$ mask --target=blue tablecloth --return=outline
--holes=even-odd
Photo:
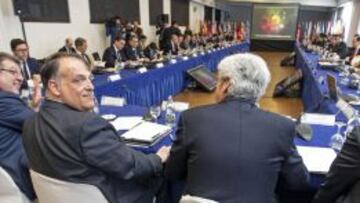
[[[249,43],[242,43],[233,46],[195,57],[191,57],[187,60],[179,59],[177,63],[173,64],[165,64],[164,68],[155,69],[151,69],[147,72],[142,74],[136,72],[136,70],[122,70],[120,73],[122,79],[112,82],[108,81],[109,74],[96,75],[94,80],[95,90],[95,94],[98,100],[100,101],[101,96],[106,95],[107,96],[124,97],[128,104],[134,105],[147,106],[155,105],[168,98],[168,96],[177,94],[185,88],[189,80],[186,74],[186,71],[199,65],[204,64],[209,69],[214,72],[217,68],[217,64],[225,57],[232,54],[242,52],[247,52],[249,49]]]
[[[304,106],[304,112],[314,112],[331,114],[335,114],[339,111],[335,104],[335,101],[329,98],[329,93],[326,80],[327,74],[331,74],[336,78],[338,87],[340,88],[343,93],[350,94],[357,94],[355,90],[349,88],[341,84],[340,81],[339,73],[334,71],[328,70],[324,70],[318,63],[319,59],[319,55],[317,54],[305,52],[298,44],[296,47],[296,68],[301,69],[303,74],[302,93],[302,99]],[[337,120],[346,121],[345,117],[341,112],[337,116]],[[355,109],[360,110],[360,106],[354,106]]]
[[[336,133],[336,127],[328,126],[312,125],[313,137],[311,141],[305,141],[297,137],[294,141],[296,145],[303,146],[329,147],[330,139],[332,135]],[[104,106],[100,107],[100,114],[114,114],[117,116],[144,116],[148,110],[146,107],[131,105],[127,105],[123,107],[118,107]],[[318,188],[324,179],[324,175],[318,174],[311,174],[311,184],[312,188],[311,190],[303,193],[290,193],[290,197],[286,197],[286,202],[307,202],[308,199],[311,199],[313,194]],[[167,191],[169,200],[169,202],[177,202],[180,196],[183,189],[184,185],[183,183],[173,183],[168,185]],[[145,153],[156,153],[158,149],[164,146],[168,146],[172,144],[171,136],[167,136],[154,145],[147,148],[134,148],[137,150],[141,151]],[[157,121],[160,123],[164,123],[164,117],[163,112]],[[172,134],[174,135],[176,129],[174,127]],[[125,131],[119,131],[119,136]],[[179,112],[176,117],[179,118]],[[297,199],[298,201],[293,200]],[[302,197],[296,196],[298,195]]]

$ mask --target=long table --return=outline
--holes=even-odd
[[[305,141],[299,138],[295,138],[294,143],[299,146],[310,146],[325,147],[329,147],[330,139],[332,135],[336,132],[336,127],[323,126],[317,125],[312,125],[313,137],[311,141]],[[309,202],[313,195],[319,187],[323,180],[325,175],[315,174],[311,174],[311,186],[310,190],[301,193],[295,192],[297,193],[286,191],[282,193],[282,201],[288,203],[304,203]],[[100,106],[100,114],[114,114],[117,116],[144,116],[149,108],[140,106],[132,105],[127,105],[122,107]],[[181,193],[184,187],[184,183],[170,183],[167,188],[167,202],[177,202],[181,195]],[[169,146],[173,143],[170,135],[165,137],[156,144],[150,147],[146,148],[134,148],[137,150],[141,151],[145,153],[155,153],[163,146]],[[164,113],[162,113],[158,119],[158,123],[164,123]],[[176,127],[172,131],[172,137],[175,137],[175,133]],[[119,135],[120,135],[126,131],[118,131]],[[178,113],[176,118],[179,118],[180,113]]]
[[[318,63],[320,58],[318,54],[306,52],[298,45],[295,46],[296,56],[296,68],[301,69],[303,74],[302,93],[302,99],[304,106],[304,112],[314,112],[332,114],[336,114],[339,110],[336,106],[335,101],[330,98],[326,79],[328,73],[334,76],[338,82],[337,84],[341,91],[346,94],[352,94],[357,95],[356,90],[350,88],[340,83],[340,77],[338,72],[323,69]],[[345,121],[347,120],[343,114],[339,113],[337,116],[337,120],[341,121]],[[353,106],[356,110],[360,110],[360,106]]]
[[[122,97],[126,99],[127,103],[133,105],[148,106],[155,105],[168,98],[168,96],[177,94],[183,90],[189,82],[189,78],[187,76],[186,71],[199,65],[205,65],[210,70],[214,72],[217,68],[217,64],[225,57],[232,54],[249,51],[249,43],[246,42],[238,44],[226,48],[218,49],[203,55],[199,54],[195,57],[189,57],[189,60],[178,59],[177,63],[173,64],[169,63],[165,64],[163,68],[150,69],[146,72],[141,74],[134,70],[125,69],[120,72],[121,79],[113,82],[109,81],[109,76],[114,74],[106,74],[96,75],[94,80],[95,90],[95,94],[98,100],[100,101],[101,96],[105,96]]]

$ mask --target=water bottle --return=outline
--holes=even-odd
[[[352,132],[355,127],[360,126],[360,119],[357,111],[355,111],[353,116],[349,119],[347,123],[347,127],[345,133],[346,136],[345,137]]]
[[[173,100],[171,96],[169,96],[166,107],[165,112],[165,119],[166,125],[173,127],[175,127],[176,117],[176,115],[173,107],[174,105]]]

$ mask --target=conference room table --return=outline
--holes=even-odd
[[[336,127],[330,126],[312,125],[313,137],[311,141],[305,141],[296,137],[294,141],[296,145],[301,146],[329,147],[330,139],[332,135],[336,133]],[[311,188],[307,191],[302,192],[282,191],[278,192],[282,195],[282,201],[288,203],[305,203],[309,201],[312,197],[324,179],[324,174],[311,174]],[[113,114],[117,116],[144,116],[148,112],[148,108],[146,107],[134,105],[126,105],[121,107],[111,106],[99,106],[100,115],[109,114]],[[176,139],[176,126],[174,126],[172,131],[169,135],[164,137],[158,142],[152,146],[148,147],[136,148],[133,149],[141,151],[145,153],[155,153],[163,146],[171,146],[173,141],[172,139]],[[166,194],[167,202],[171,203],[173,202],[177,202],[181,196],[184,186],[184,182],[178,182],[174,183],[167,183]],[[157,120],[158,123],[163,124],[165,123],[165,114],[163,111]],[[120,137],[125,131],[118,131]],[[178,119],[181,113],[177,112],[176,114]]]
[[[211,71],[216,72],[218,63],[224,58],[229,55],[249,51],[249,42],[244,42],[242,43],[238,43],[225,48],[214,49],[210,52],[202,53],[204,54],[198,53],[197,56],[190,56],[186,59],[179,57],[176,63],[165,63],[162,68],[152,68],[147,70],[147,72],[141,73],[135,69],[125,69],[120,71],[120,78],[116,76],[119,73],[108,73],[95,75],[94,82],[96,98],[100,101],[101,97],[104,96],[120,97],[125,98],[127,104],[143,106],[148,106],[157,105],[168,98],[169,96],[178,94],[185,89],[190,80],[186,72],[187,70],[203,65]]]
[[[309,112],[331,114],[337,114],[336,120],[346,122],[346,119],[343,113],[339,112],[339,110],[336,106],[336,101],[330,98],[327,83],[327,74],[333,75],[336,79],[338,88],[345,94],[351,94],[359,96],[357,93],[357,90],[349,88],[340,82],[342,79],[339,74],[339,72],[324,69],[318,64],[320,57],[317,53],[306,52],[298,43],[295,47],[296,56],[296,60],[295,67],[301,70],[303,74],[302,91],[301,95],[304,107],[304,112]],[[353,109],[360,110],[360,105],[353,105]]]

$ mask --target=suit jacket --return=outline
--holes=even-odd
[[[173,55],[178,55],[179,49],[179,47],[175,45],[173,46],[174,45],[170,42],[166,43],[166,45],[165,43],[163,52],[165,55],[171,53]]]
[[[112,46],[110,46],[104,51],[102,59],[105,63],[105,67],[114,67],[115,65],[115,61],[116,61],[118,56],[117,55],[115,48]],[[125,61],[125,57],[126,58],[123,50],[120,50],[119,53],[120,57],[120,61]]]
[[[28,87],[27,80],[30,80],[34,74],[40,74],[40,67],[38,61],[34,58],[28,57],[28,60],[27,58],[26,63],[28,67],[30,72],[30,76],[26,73],[23,72],[24,79],[22,84],[21,89],[27,89]]]
[[[126,59],[127,60],[132,60],[134,61],[139,59],[140,58],[144,58],[143,52],[138,48],[132,48],[131,46],[127,45],[126,47],[125,45],[124,51]]]
[[[333,52],[337,53],[341,59],[342,59],[346,58],[348,51],[347,44],[346,46],[345,42],[340,42],[339,44],[335,46],[331,46],[330,49]]]
[[[242,99],[229,98],[221,103],[188,110],[182,114],[176,134],[177,138],[172,147],[170,157],[166,165],[165,176],[171,180],[186,180],[185,194],[193,195],[218,201],[222,203],[274,203],[274,193],[279,177],[284,178],[290,189],[302,189],[308,186],[309,175],[292,141],[295,133],[295,124],[291,121],[278,115],[264,111],[258,108],[253,101]]]
[[[151,48],[149,46],[145,48],[144,53],[145,57],[149,58],[151,60],[156,59],[157,55],[157,50],[155,50]]]
[[[37,172],[53,178],[79,183],[87,183],[98,187],[110,202],[136,202],[153,187],[153,180],[159,176],[162,170],[162,164],[160,158],[155,154],[146,155],[127,147],[120,139],[112,125],[102,118],[91,112],[81,112],[71,108],[62,103],[46,100],[37,115],[26,121],[24,125],[24,146],[29,158],[30,167]]]
[[[63,52],[68,53],[68,51],[66,47],[67,46],[64,46],[57,51],[59,52]],[[75,54],[76,52],[75,48],[71,47],[69,50],[71,54]]]
[[[18,95],[1,91],[0,92],[0,160],[0,166],[4,168],[5,171],[7,171],[21,191],[31,200],[35,199],[35,195],[30,178],[28,167],[28,162],[22,143],[22,128],[23,124],[27,118],[33,115],[33,111],[20,99]]]
[[[359,181],[360,177],[360,147],[359,143],[360,139],[360,128],[356,127],[353,132],[348,135],[345,143],[341,151],[333,163],[327,176],[324,182],[321,186],[312,203],[334,203],[340,196],[345,195],[349,192],[352,187]],[[353,203],[360,202],[359,194],[356,199]],[[358,194],[360,191],[357,191]]]

